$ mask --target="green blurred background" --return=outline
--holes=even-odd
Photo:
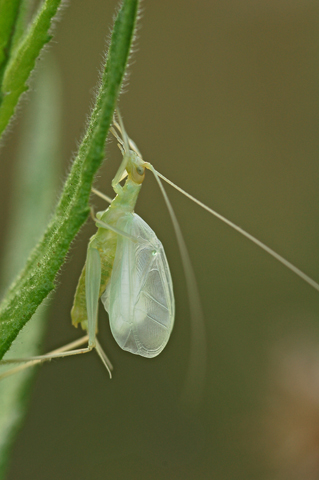
[[[181,407],[180,397],[186,374],[190,342],[190,324],[186,288],[179,254],[169,216],[153,177],[148,173],[136,210],[151,226],[163,242],[170,263],[176,298],[176,324],[169,344],[158,358],[148,361],[120,350],[110,334],[106,312],[100,311],[100,338],[116,369],[111,382],[96,354],[50,362],[39,370],[32,393],[29,412],[14,449],[8,480],[98,479],[294,479],[319,479],[319,294],[249,242],[170,188],[166,188],[183,230],[198,281],[207,329],[208,363],[204,396],[198,412]],[[198,0],[144,1],[136,47],[129,70],[130,76],[119,104],[129,133],[147,160],[174,182],[272,247],[315,279],[319,280],[319,184],[318,132],[319,108],[319,4],[314,0]],[[84,130],[117,1],[72,0],[62,14],[49,49],[59,65],[63,89],[62,183]],[[85,259],[87,240],[95,230],[91,221],[80,231],[59,277],[56,293],[49,300],[51,307],[50,322],[43,352],[56,348],[80,336],[70,323],[70,311],[76,284]],[[10,187],[21,122],[28,99],[2,145],[0,171],[0,248],[3,244],[10,215]],[[112,196],[110,184],[121,158],[114,142],[107,145],[107,157],[95,186]],[[93,197],[94,206],[100,210],[105,204]],[[46,53],[41,63],[45,69]]]

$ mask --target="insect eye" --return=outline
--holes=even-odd
[[[128,172],[130,177],[135,183],[140,184],[143,182],[145,175],[145,169],[143,165],[132,162],[133,163],[129,168]]]
[[[145,168],[141,166],[137,166],[136,169],[137,173],[141,176],[143,176],[145,171]]]

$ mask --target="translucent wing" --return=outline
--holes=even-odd
[[[115,259],[109,284],[101,299],[109,315],[111,331],[116,341],[122,349],[150,358],[156,356],[163,350],[169,339],[173,327],[175,311],[175,306],[171,276],[166,256],[162,245],[151,228],[136,214],[127,214],[119,220],[116,226],[120,230],[125,232],[136,238],[136,242],[119,235]]]

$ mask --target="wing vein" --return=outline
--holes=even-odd
[[[149,319],[154,321],[155,322],[160,325],[167,330],[167,326],[162,323],[158,320],[148,313],[146,313],[146,315]]]
[[[168,311],[169,311],[167,307],[160,302],[149,293],[146,291],[142,290],[141,293],[142,293],[146,296],[148,297],[153,301],[164,309]]]

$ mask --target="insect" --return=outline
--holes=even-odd
[[[89,333],[82,338],[46,355],[26,359],[6,360],[0,363],[28,362],[1,374],[1,378],[34,364],[55,358],[85,353],[95,349],[111,375],[112,366],[96,337],[98,304],[99,296],[109,314],[111,330],[116,341],[123,349],[149,358],[158,355],[168,342],[173,327],[175,309],[172,282],[167,260],[161,243],[148,225],[137,215],[133,211],[147,168],[153,172],[162,192],[170,214],[181,253],[186,280],[192,321],[192,344],[190,356],[189,378],[196,379],[198,385],[202,384],[205,373],[205,335],[203,318],[195,279],[187,250],[175,215],[160,179],[166,182],[210,213],[218,218],[267,252],[318,291],[319,284],[273,250],[251,235],[186,192],[155,170],[151,164],[144,161],[136,145],[126,134],[121,117],[118,112],[111,130],[117,139],[123,155],[123,160],[112,183],[112,187],[117,195],[105,212],[99,212],[94,218],[98,231],[91,239],[88,247],[87,260],[79,281],[71,314],[73,325],[80,325]],[[93,192],[108,200],[108,198],[93,189]],[[124,187],[119,183],[127,177]],[[77,348],[87,342],[88,346],[84,348]],[[188,384],[194,385],[194,380]]]
[[[73,326],[80,324],[89,334],[89,346],[96,348],[96,322],[99,296],[109,315],[110,325],[113,336],[121,348],[135,354],[150,358],[159,354],[167,343],[173,327],[175,312],[175,305],[171,275],[163,246],[151,228],[133,211],[145,176],[145,164],[135,146],[131,147],[120,117],[121,125],[115,122],[124,139],[119,138],[114,128],[113,133],[117,136],[123,155],[123,161],[112,184],[117,195],[106,211],[97,213],[96,225],[99,231],[91,238],[88,248],[86,263],[79,280],[71,313]],[[118,182],[127,175],[127,179],[123,187]]]
[[[108,312],[112,334],[121,348],[135,354],[150,358],[159,354],[167,344],[174,324],[175,304],[171,274],[163,246],[153,231],[141,217],[133,212],[145,175],[145,168],[152,170],[157,177],[157,173],[149,163],[143,161],[142,157],[135,144],[126,134],[120,114],[117,112],[118,122],[115,116],[112,131],[117,140],[123,155],[123,160],[112,183],[116,196],[112,201],[93,188],[95,193],[110,201],[110,206],[104,211],[92,215],[98,228],[97,233],[90,239],[87,251],[86,263],[79,279],[71,312],[73,326],[81,325],[88,333],[83,338],[48,354],[27,359],[4,360],[3,364],[29,360],[25,364],[4,373],[1,378],[39,362],[61,357],[88,352],[95,348],[111,377],[112,366],[96,337],[97,327],[98,301],[100,297],[105,308]],[[156,177],[165,196],[181,248],[190,290],[191,308],[201,317],[197,291],[187,252],[176,218],[159,179]],[[75,348],[88,341],[87,348]],[[124,187],[119,183],[126,177]]]

